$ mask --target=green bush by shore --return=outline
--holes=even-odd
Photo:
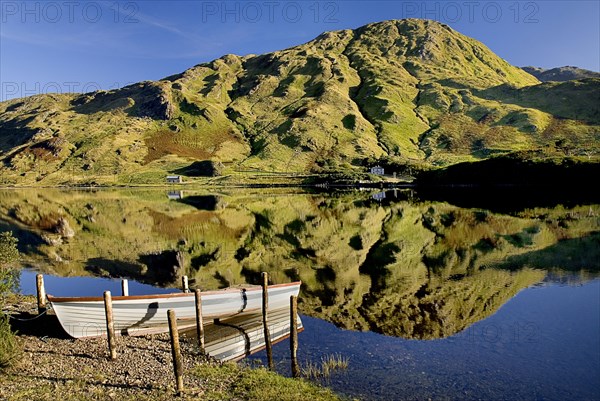
[[[17,240],[8,232],[0,233],[0,370],[4,370],[13,364],[18,358],[20,354],[20,348],[15,335],[11,330],[8,317],[3,311],[4,309],[5,299],[11,292],[14,287],[16,271],[11,264],[18,259]]]

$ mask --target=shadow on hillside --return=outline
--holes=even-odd
[[[140,255],[138,260],[142,263],[147,266],[148,270],[143,276],[140,281],[154,285],[165,286],[174,283],[178,276],[179,271],[184,267],[185,262],[184,262],[182,253],[174,250],[166,250],[160,253]]]
[[[127,277],[145,284],[163,286],[174,283],[177,277],[177,273],[182,266],[183,262],[180,252],[173,250],[167,250],[159,253],[138,255],[138,263],[102,258],[91,258],[86,262],[85,270],[98,277],[123,278]]]
[[[185,204],[193,207],[199,210],[212,211],[219,210],[225,208],[227,205],[220,196],[210,195],[198,195],[196,196],[187,196],[177,200],[177,202]]]
[[[40,234],[25,226],[18,225],[18,223],[14,221],[0,220],[0,232],[11,232],[14,237],[18,239],[17,248],[20,253],[27,254],[44,255],[39,251],[39,247],[45,243]]]
[[[35,117],[31,116],[23,119],[13,119],[6,121],[0,123],[0,132],[3,132],[0,136],[0,151],[5,152],[9,151],[16,147],[26,143],[35,135],[39,132],[38,130],[29,128],[27,124],[33,121]]]
[[[559,269],[563,271],[584,271],[600,273],[600,232],[594,232],[585,237],[562,240],[553,245],[543,249],[530,252],[524,254],[511,256],[507,258],[497,267],[510,270],[519,270],[525,267],[547,270]]]
[[[157,120],[167,120],[171,118],[173,110],[171,105],[160,86],[156,84],[147,82],[141,82],[118,89],[109,91],[98,91],[80,95],[71,102],[72,110],[78,113],[87,115],[99,112],[110,112],[120,110],[124,111],[129,117],[147,117]]]
[[[142,266],[133,263],[117,260],[98,257],[89,259],[86,264],[85,270],[97,276],[104,277],[108,276],[112,278],[129,277],[139,278],[143,276],[142,271]]]
[[[209,160],[202,160],[200,161],[195,161],[188,165],[174,170],[170,171],[170,173],[181,175],[189,177],[217,177],[221,175],[224,167],[222,163]]]

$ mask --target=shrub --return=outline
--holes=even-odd
[[[11,330],[8,316],[1,311],[4,309],[4,300],[6,296],[12,292],[16,284],[17,270],[11,265],[18,259],[17,239],[12,236],[12,233],[6,232],[0,234],[0,371],[13,364],[18,359],[21,350],[14,334]]]
[[[21,349],[18,343],[15,335],[11,330],[8,316],[0,312],[0,371],[5,369],[17,361],[21,354]]]
[[[12,233],[8,232],[0,233],[0,299],[2,299],[13,290],[16,284],[16,271],[10,264],[17,260],[18,256],[17,243],[17,239],[12,236]]]

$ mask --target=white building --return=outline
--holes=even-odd
[[[182,177],[180,176],[167,176],[166,179],[167,183],[182,183],[183,181]]]
[[[183,199],[183,191],[168,191],[167,194],[168,199],[175,200]]]
[[[384,168],[378,165],[377,166],[371,167],[370,172],[371,174],[380,175],[384,175]]]
[[[377,201],[381,201],[385,199],[386,197],[386,193],[384,192],[379,192],[372,195],[371,194],[372,199],[373,199]]]

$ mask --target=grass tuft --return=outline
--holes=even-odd
[[[194,370],[193,374],[206,379],[211,386],[203,395],[204,400],[246,400],[265,401],[269,400],[290,401],[331,401],[340,399],[331,390],[320,387],[303,379],[286,378],[264,368],[250,368],[231,363],[224,364],[200,365]]]
[[[308,361],[301,370],[301,375],[309,379],[325,378],[329,378],[334,371],[347,370],[349,363],[349,358],[345,357],[340,354],[330,354],[321,358],[320,364]]]

